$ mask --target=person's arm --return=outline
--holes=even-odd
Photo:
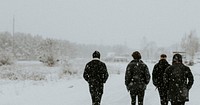
[[[102,74],[103,82],[103,83],[107,83],[106,82],[109,76],[106,65],[103,63],[103,71],[102,69],[103,73],[102,72],[103,76]]]
[[[149,70],[146,64],[145,66],[145,75],[146,81],[145,79],[145,84],[148,84],[150,80],[151,76],[150,75]]]
[[[156,64],[153,69],[152,76],[152,78],[154,86],[158,87],[158,80],[159,82],[158,77],[158,68],[157,64]]]
[[[170,69],[170,67],[167,67],[165,70],[163,78],[165,88],[168,89],[169,85],[168,87],[169,83],[168,85],[169,79],[169,73],[168,73]]]
[[[88,73],[89,69],[89,65],[87,64],[86,64],[83,75],[83,78],[87,81],[89,81],[89,74]]]
[[[131,79],[131,68],[129,64],[126,69],[125,78],[125,85],[126,85],[128,90],[129,90],[128,87],[129,83],[130,85]]]
[[[193,75],[189,67],[187,67],[187,76],[188,80],[187,87],[189,90],[192,86],[194,81],[194,79]]]

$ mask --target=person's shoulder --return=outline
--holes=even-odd
[[[139,60],[138,64],[142,66],[139,67],[148,68],[147,64],[141,60]]]
[[[160,60],[159,60],[158,64],[163,65],[169,65],[168,61],[166,59],[162,59]]]
[[[90,65],[94,63],[94,61],[92,60],[88,62],[87,61],[86,65]]]
[[[92,60],[87,63],[88,64],[89,64],[93,62],[93,60]]]
[[[134,60],[132,60],[127,64],[130,65],[134,63]]]
[[[183,64],[182,63],[182,68],[183,66],[185,70],[190,70],[190,67]]]
[[[146,65],[146,63],[141,60],[140,59],[138,63],[142,65]]]
[[[159,62],[155,64],[154,67],[158,67],[159,66]]]
[[[105,65],[107,64],[103,61],[99,60],[100,63]]]
[[[165,61],[165,65],[170,66],[171,66],[167,60]]]
[[[103,61],[99,59],[94,59],[90,62],[98,64],[106,65],[107,64]]]

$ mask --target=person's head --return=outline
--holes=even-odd
[[[100,60],[100,52],[99,51],[95,51],[92,55],[93,58],[99,58]]]
[[[137,51],[133,52],[132,55],[133,59],[140,60],[141,58],[141,54]]]
[[[177,63],[182,63],[182,56],[179,54],[174,54],[172,61],[172,64]]]
[[[160,59],[166,59],[167,57],[167,55],[165,54],[161,54],[160,57]]]

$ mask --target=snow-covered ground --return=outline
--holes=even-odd
[[[87,82],[85,82],[81,75],[75,76],[70,78],[54,79],[56,72],[60,68],[53,67],[49,69],[54,72],[50,72],[52,78],[45,80],[40,81],[26,80],[5,80],[7,79],[0,80],[0,105],[91,105],[91,100],[90,96]],[[110,75],[108,80],[105,85],[104,92],[102,99],[102,105],[130,105],[130,98],[129,94],[126,89],[124,83],[124,74],[127,63],[107,63]],[[195,77],[195,81],[193,86],[190,92],[190,101],[185,104],[188,105],[198,105],[200,102],[198,96],[200,93],[200,64],[193,65],[195,66],[190,67]],[[159,105],[159,97],[157,91],[153,85],[151,80],[148,86],[145,94],[144,105]],[[37,67],[37,70],[48,71],[46,67],[44,67],[39,63],[31,62],[33,63],[27,63],[23,62],[18,64],[18,70],[22,66],[24,66],[26,70],[30,69],[31,70]],[[152,73],[152,69],[154,64],[148,63],[147,64],[151,73]]]

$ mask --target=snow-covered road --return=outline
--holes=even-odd
[[[0,105],[91,105],[91,101],[89,92],[88,85],[83,79],[82,77],[74,77],[76,78],[69,79],[65,79],[53,81],[44,81],[40,82],[28,81],[9,81],[1,80],[0,83]],[[109,78],[104,88],[104,93],[102,99],[102,105],[130,105],[130,98],[129,94],[126,89],[124,83],[124,74],[123,72],[119,74],[110,74]],[[200,95],[200,64],[198,64],[190,68],[194,74],[195,80],[195,82],[190,92],[190,102],[187,102],[186,105],[198,105],[200,102],[198,95]],[[159,98],[158,93],[154,86],[153,87],[152,81],[150,81],[145,94],[144,105],[159,105]],[[153,66],[153,65],[149,64],[150,73]]]

